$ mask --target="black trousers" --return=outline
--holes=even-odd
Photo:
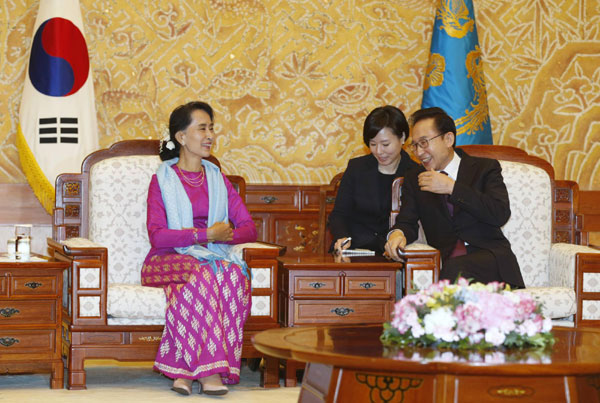
[[[498,268],[498,263],[495,257],[490,251],[466,245],[467,253],[468,254],[444,260],[440,275],[440,279],[448,279],[452,283],[456,281],[459,277],[463,277],[473,282],[489,283],[495,281],[502,281]]]

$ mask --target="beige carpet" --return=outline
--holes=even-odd
[[[152,363],[123,363],[107,360],[86,361],[87,383],[88,389],[83,391],[55,390],[49,389],[49,374],[17,375],[0,375],[0,403],[9,403],[34,402],[38,403],[79,402],[100,402],[104,403],[133,402],[202,401],[211,402],[268,403],[297,403],[300,387],[289,388],[265,389],[259,388],[260,373],[251,371],[243,365],[240,385],[230,386],[229,394],[218,397],[197,394],[197,383],[194,384],[194,393],[189,396],[180,395],[170,390],[172,381],[151,370]]]

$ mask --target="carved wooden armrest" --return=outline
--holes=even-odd
[[[577,311],[575,317],[575,326],[585,325],[600,326],[600,315],[596,314],[595,318],[584,318],[586,303],[592,304],[600,306],[600,285],[598,285],[597,278],[600,277],[600,253],[579,253],[576,255],[575,272],[575,290],[577,307]],[[591,313],[595,310],[590,309]]]
[[[63,279],[68,288],[67,309],[72,325],[106,325],[107,277],[107,249],[88,240],[80,238],[73,242],[65,241],[59,242],[48,237],[48,246],[55,259],[68,262],[71,264],[67,277]]]
[[[422,288],[419,284],[415,282],[415,273],[421,271],[431,271],[431,283],[437,282],[439,280],[440,268],[440,251],[427,245],[422,245],[423,249],[419,248],[420,245],[413,244],[411,248],[408,247],[403,250],[398,249],[398,254],[404,261],[405,265],[404,274],[403,295],[407,295],[412,290]]]
[[[239,245],[243,248],[242,255],[245,262],[250,266],[251,266],[249,261],[262,258],[268,258],[275,259],[278,257],[283,255],[286,251],[286,246],[266,242],[259,241]]]
[[[278,257],[284,254],[286,248],[278,245],[261,242],[254,242],[238,245],[242,248],[242,256],[248,267],[251,273],[252,295],[253,303],[260,301],[259,306],[262,306],[256,314],[253,312],[244,326],[245,332],[255,332],[273,327],[279,327],[278,320],[278,272],[279,262]]]
[[[589,232],[597,232],[600,228],[600,214],[576,214],[575,217],[575,242],[580,245],[584,245],[593,247],[598,248],[598,245],[590,245],[589,240]]]

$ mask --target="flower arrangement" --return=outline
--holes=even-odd
[[[419,292],[406,296],[396,303],[392,322],[384,324],[384,330],[381,339],[384,344],[395,344],[402,347],[409,346],[467,349],[488,349],[500,347],[513,348],[523,348],[527,347],[544,348],[554,343],[554,338],[550,332],[552,325],[549,318],[544,318],[541,313],[541,306],[527,292],[512,292],[509,286],[496,282],[485,284],[478,283],[470,284],[465,278],[459,278],[456,284],[452,284],[447,280],[442,280]]]

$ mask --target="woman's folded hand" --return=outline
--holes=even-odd
[[[231,226],[228,222],[217,222],[207,229],[207,238],[209,242],[225,242],[233,240],[233,230]]]

